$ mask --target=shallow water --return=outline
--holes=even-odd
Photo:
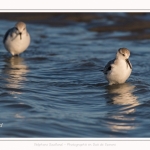
[[[111,38],[119,35],[123,36],[130,33],[120,32],[106,33],[100,34],[96,32],[87,31],[87,23],[76,23],[68,26],[58,27],[53,27],[39,24],[28,24],[27,27],[32,39],[30,46],[25,52],[18,57],[12,57],[4,48],[2,42],[0,44],[0,122],[4,124],[0,129],[0,137],[94,137],[150,137],[150,133],[149,129],[150,123],[150,76],[150,63],[149,59],[150,53],[150,40],[132,41],[125,41],[115,38]],[[114,58],[116,51],[121,47],[127,47],[131,52],[130,60],[133,66],[133,71],[126,84],[109,86],[103,74],[100,70],[105,66],[108,61]],[[1,41],[6,30],[14,25],[16,22],[0,20],[0,35]]]

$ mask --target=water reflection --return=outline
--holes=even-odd
[[[138,97],[133,94],[133,92],[135,88],[136,87],[128,83],[124,83],[124,84],[108,86],[108,88],[107,89],[110,96],[110,103],[116,105],[120,106],[121,107],[117,107],[116,111],[113,112],[109,114],[108,119],[109,117],[109,121],[107,122],[109,127],[112,131],[116,131],[117,132],[130,130],[135,128],[136,127],[135,118],[133,114],[134,114],[136,110],[136,106],[140,105],[137,99]]]
[[[28,71],[29,71],[27,66],[24,62],[24,59],[18,56],[17,58],[17,56],[15,57],[8,58],[6,59],[6,63],[5,67],[4,72],[6,76],[5,78],[7,82],[6,87],[9,88],[14,89],[12,92],[12,94],[17,93],[17,94],[21,94],[22,93],[14,90],[17,89],[18,89],[22,88],[23,84],[23,82],[27,80],[25,75],[26,75]]]

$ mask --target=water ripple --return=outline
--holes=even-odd
[[[5,125],[2,131],[0,137],[139,137],[150,136],[149,127],[149,109],[150,101],[149,97],[150,85],[149,75],[150,71],[149,57],[149,50],[146,49],[149,45],[149,41],[145,41],[144,44],[137,47],[134,41],[124,41],[108,37],[115,34],[107,33],[99,34],[89,31],[84,27],[88,24],[81,25],[78,23],[68,26],[58,27],[53,27],[44,25],[28,24],[29,31],[32,37],[32,41],[27,51],[17,57],[11,57],[1,43],[0,68],[1,73],[0,82],[1,89],[0,94],[1,122]],[[118,48],[126,46],[132,51],[131,56],[131,60],[133,67],[132,74],[126,83],[119,85],[109,86],[104,77],[104,73],[100,71],[110,59],[113,59]],[[3,35],[3,32],[10,26],[14,24],[14,22],[1,21],[1,28],[0,39]],[[144,55],[141,51],[141,47],[145,51]],[[120,32],[118,33],[124,35],[124,33]]]

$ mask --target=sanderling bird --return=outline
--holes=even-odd
[[[129,77],[132,71],[132,66],[129,60],[130,52],[127,48],[120,48],[117,53],[116,56],[116,58],[108,62],[103,71],[105,75],[106,80],[109,82],[109,85],[116,84],[121,84],[125,82]]]
[[[12,28],[7,31],[4,36],[3,41],[5,47],[7,51],[9,51],[13,56],[18,55],[23,52],[27,49],[30,43],[30,36],[26,28],[26,24],[23,22],[19,22],[15,25],[16,26]]]

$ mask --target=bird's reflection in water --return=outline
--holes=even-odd
[[[124,83],[124,84],[108,86],[107,88],[110,98],[110,103],[116,105],[120,106],[121,107],[117,107],[116,111],[109,113],[109,117],[108,115],[109,120],[107,123],[107,124],[112,131],[117,131],[115,132],[131,130],[135,128],[136,127],[135,118],[132,114],[135,113],[136,107],[137,105],[138,107],[139,103],[136,96],[133,93],[135,86],[132,85],[128,83]]]
[[[9,88],[14,89],[11,92],[11,94],[21,94],[21,93],[18,89],[22,88],[23,84],[23,82],[27,80],[25,75],[26,75],[28,71],[29,71],[27,66],[24,62],[23,58],[22,58],[18,56],[9,58],[6,59],[6,63],[5,67],[4,72],[6,76],[5,78],[7,82],[6,87]]]

